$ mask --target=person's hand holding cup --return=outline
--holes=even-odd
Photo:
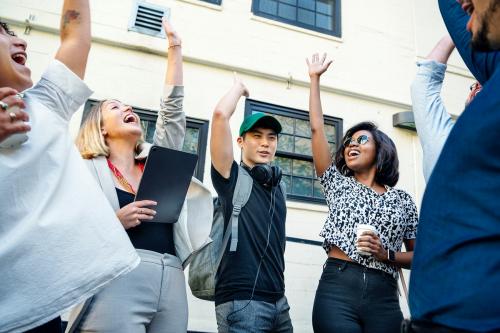
[[[376,228],[370,225],[366,224],[358,224],[356,230],[356,245],[358,253],[363,256],[372,256],[379,261],[386,261],[387,257],[387,252],[383,246],[381,241],[378,235]]]
[[[356,245],[357,251],[360,255],[365,256],[371,256],[372,254],[368,243],[370,239],[365,239],[370,233],[367,232],[372,232],[376,234],[378,234],[375,227],[367,224],[358,224],[356,228]]]

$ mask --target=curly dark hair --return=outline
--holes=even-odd
[[[4,22],[0,20],[0,25],[6,33],[12,36],[16,36],[16,34],[11,30],[10,29],[7,23]]]
[[[375,124],[371,122],[362,122],[350,128],[343,137],[342,143],[335,155],[335,164],[337,169],[345,176],[353,176],[354,172],[348,168],[344,156],[345,147],[344,142],[358,131],[363,130],[370,132],[375,142],[376,148],[376,162],[375,160],[376,170],[375,181],[379,184],[393,187],[399,181],[399,162],[396,148],[394,143],[386,134],[379,130]]]

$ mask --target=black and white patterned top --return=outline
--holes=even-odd
[[[354,261],[367,267],[382,270],[397,278],[397,268],[374,259],[372,256],[366,257],[357,253],[356,244],[356,228],[358,224],[368,224],[375,227],[385,249],[390,249],[394,251],[400,251],[404,239],[415,239],[418,222],[418,215],[415,203],[409,194],[402,190],[388,187],[386,193],[378,194],[372,189],[359,182],[353,177],[347,177],[338,172],[333,162],[319,179],[324,191],[329,210],[328,217],[320,234],[324,239],[323,247],[327,253],[335,245]]]

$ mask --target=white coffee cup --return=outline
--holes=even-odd
[[[365,224],[358,224],[356,228],[356,236],[357,236],[356,240],[356,244],[364,232],[369,231],[376,233],[378,236],[378,233],[375,227],[371,225]],[[357,246],[357,251],[360,255],[367,256],[371,256],[371,253],[363,251],[359,248]]]

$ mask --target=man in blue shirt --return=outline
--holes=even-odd
[[[497,51],[500,47],[500,0],[475,0],[471,1],[439,0],[440,9],[449,32],[466,65],[483,86],[482,92],[469,104],[452,129],[430,178],[423,200],[410,286],[410,307],[413,323],[404,323],[408,332],[495,332],[500,330],[500,307],[498,287],[500,283],[500,149],[499,143],[500,113],[500,57]],[[471,14],[470,19],[463,8]]]

